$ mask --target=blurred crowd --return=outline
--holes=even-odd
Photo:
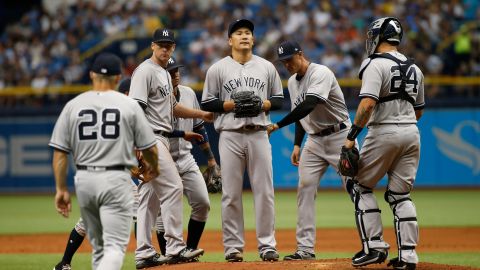
[[[35,89],[43,89],[48,86],[88,83],[88,63],[84,53],[109,37],[129,33],[143,37],[149,37],[156,27],[167,27],[176,31],[178,43],[175,55],[186,67],[182,72],[183,84],[202,82],[209,66],[229,53],[226,31],[229,23],[235,18],[247,18],[255,22],[255,53],[274,62],[276,45],[284,39],[296,39],[301,44],[306,55],[311,61],[323,64],[333,70],[338,78],[356,78],[359,66],[364,57],[365,32],[368,24],[376,18],[386,16],[396,16],[402,21],[405,33],[401,49],[407,55],[414,58],[426,75],[480,76],[480,4],[478,0],[418,0],[414,1],[402,0],[385,1],[381,0],[319,0],[184,0],[130,0],[71,0],[67,1],[43,0],[43,6],[35,7],[20,17],[18,21],[7,26],[0,36],[0,89],[13,86],[30,86]],[[133,54],[125,57],[126,75],[130,75],[143,58]],[[451,95],[452,89],[442,90],[438,87],[433,87],[426,92],[429,98]],[[473,92],[469,87],[463,90],[454,89],[463,96],[480,95],[478,90]],[[287,78],[286,70],[279,68],[282,78]],[[347,93],[347,98],[354,96]]]

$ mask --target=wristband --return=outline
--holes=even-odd
[[[351,141],[354,141],[361,132],[363,128],[358,126],[354,124],[353,124],[350,129],[347,136],[347,139]]]

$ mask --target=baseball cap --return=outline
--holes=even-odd
[[[228,37],[230,37],[233,32],[242,27],[245,27],[249,29],[253,34],[254,29],[254,25],[250,20],[244,19],[239,19],[231,23],[230,24],[228,30]]]
[[[131,78],[127,78],[123,80],[122,80],[119,85],[118,87],[118,91],[121,93],[125,94],[128,90],[129,91],[130,86],[131,82]]]
[[[302,50],[299,44],[295,41],[285,41],[279,44],[277,51],[278,55],[278,61],[285,60],[289,59],[290,58],[296,54],[302,51]]]
[[[174,32],[168,29],[162,28],[158,28],[160,29],[155,30],[153,37],[153,42],[166,42],[175,43],[174,34]]]
[[[168,71],[170,71],[177,68],[185,66],[177,62],[175,58],[173,57],[171,57],[168,61],[168,63],[166,69]]]
[[[121,59],[117,56],[111,53],[100,53],[96,58],[93,63],[91,70],[92,71],[99,74],[111,76],[121,74],[121,69],[122,63]]]

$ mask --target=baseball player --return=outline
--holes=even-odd
[[[54,270],[71,270],[71,262],[74,255],[78,249],[81,245],[85,237],[86,233],[85,225],[82,218],[80,217],[70,234],[62,259],[54,268]],[[137,185],[132,179],[131,183],[134,200],[134,206],[132,211],[133,215],[134,226],[135,236],[136,234],[136,214],[138,206],[138,196]],[[130,77],[121,81],[118,87],[118,92],[128,95],[130,84]]]
[[[121,269],[130,234],[132,216],[133,198],[131,190],[129,167],[136,165],[136,160],[132,150],[134,146],[143,152],[144,157],[151,169],[144,176],[147,182],[158,175],[156,140],[146,118],[137,104],[126,96],[112,90],[120,79],[121,61],[116,55],[105,53],[99,55],[94,61],[90,74],[93,84],[93,90],[83,93],[67,103],[56,123],[49,145],[54,148],[53,166],[57,190],[55,200],[57,212],[68,218],[71,207],[70,195],[66,186],[67,161],[68,153],[72,154],[77,170],[75,177],[75,186],[81,214],[92,248],[92,269]]]
[[[219,151],[221,162],[221,172],[223,181],[222,190],[222,222],[225,259],[232,262],[243,261],[244,241],[244,227],[242,197],[243,176],[246,167],[248,173],[253,194],[256,219],[256,232],[259,253],[262,260],[271,261],[277,261],[279,256],[276,247],[276,241],[274,235],[274,192],[272,178],[272,164],[271,147],[265,127],[270,124],[269,111],[281,108],[283,99],[283,91],[280,78],[273,64],[262,58],[252,53],[254,40],[253,33],[254,27],[253,22],[243,19],[230,23],[228,30],[228,41],[231,48],[231,55],[219,60],[208,69],[202,96],[202,106],[205,110],[215,112],[215,128],[219,133]],[[252,91],[264,101],[259,116],[240,118],[234,117],[235,106],[240,106],[231,99],[232,92]]]
[[[333,72],[323,65],[312,63],[306,59],[300,45],[294,41],[284,41],[278,47],[278,58],[292,75],[288,81],[288,89],[290,94],[292,111],[281,120],[268,128],[269,133],[296,122],[294,148],[291,155],[292,164],[299,167],[299,181],[297,191],[297,203],[298,215],[296,236],[297,242],[297,251],[293,254],[284,257],[284,260],[305,260],[316,259],[314,250],[316,237],[315,212],[315,200],[320,179],[330,165],[337,169],[339,155],[338,150],[343,144],[351,123],[343,94]],[[308,136],[300,156],[301,143],[306,132]]]
[[[188,226],[188,235],[186,243],[187,247],[194,250],[198,248],[198,244],[203,232],[210,208],[208,193],[203,176],[191,152],[192,144],[188,141],[182,138],[170,138],[170,152],[183,182],[184,193],[187,198],[192,210]],[[168,62],[167,69],[172,78],[173,92],[178,103],[193,108],[200,108],[194,91],[189,87],[180,85],[180,73],[179,68],[183,66],[172,57]],[[217,164],[209,143],[207,134],[201,119],[192,119],[176,118],[174,128],[178,130],[189,131],[194,131],[203,135],[203,140],[197,142],[208,159],[208,167],[216,166]],[[164,256],[165,252],[166,242],[164,238],[164,228],[161,213],[157,219],[157,236],[161,252]]]
[[[397,48],[402,38],[403,30],[399,20],[391,17],[384,17],[373,22],[368,28],[366,46],[368,58],[363,61],[359,74],[362,84],[359,96],[361,100],[352,126],[342,149],[342,155],[347,155],[354,147],[354,140],[366,125],[368,132],[362,147],[358,167],[358,173],[354,179],[347,181],[347,188],[355,204],[356,222],[363,248],[352,259],[352,266],[360,266],[384,262],[388,255],[389,244],[384,241],[380,211],[373,190],[383,176],[388,173],[388,185],[384,196],[393,211],[398,250],[398,256],[387,264],[395,269],[415,269],[419,259],[415,250],[418,240],[418,227],[415,207],[410,196],[417,170],[420,154],[420,136],[416,123],[423,113],[424,103],[424,85],[422,72],[411,60],[399,52]],[[341,159],[340,164],[346,161]]]
[[[187,248],[183,240],[183,203],[182,199],[183,187],[182,182],[169,151],[169,142],[168,137],[172,136],[174,116],[184,118],[199,118],[205,121],[213,121],[213,114],[201,110],[189,108],[178,103],[174,97],[170,74],[165,69],[175,48],[174,33],[168,29],[157,29],[154,33],[151,45],[152,56],[137,67],[132,76],[129,95],[136,100],[144,110],[151,127],[156,135],[160,175],[150,182],[139,184],[139,205],[137,213],[137,248],[135,254],[136,268],[140,269],[170,263],[189,261],[203,254],[204,250]],[[166,256],[159,255],[152,245],[151,232],[160,208],[162,209],[162,218],[165,229],[166,247]]]

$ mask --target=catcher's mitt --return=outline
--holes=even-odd
[[[260,97],[256,95],[253,91],[235,91],[231,96],[232,100],[234,100],[235,106],[234,110],[235,118],[256,117],[261,113],[262,109],[262,101]]]
[[[340,158],[339,160],[338,167],[341,174],[341,175],[346,176],[353,177],[357,175],[358,171],[358,164],[360,156],[358,150],[355,146],[351,148],[346,148],[344,145],[341,150]]]
[[[203,176],[209,193],[221,193],[222,191],[222,180],[221,175],[220,166],[216,165],[215,166],[207,167],[207,169],[203,172]]]

